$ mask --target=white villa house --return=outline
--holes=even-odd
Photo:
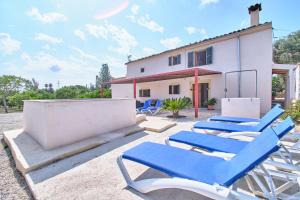
[[[275,64],[273,61],[273,35],[272,22],[260,24],[259,21],[260,3],[249,7],[251,25],[250,27],[183,46],[146,57],[130,61],[126,63],[127,69],[126,77],[116,79],[112,81],[112,98],[135,98],[140,101],[148,99],[161,99],[183,97],[183,96],[191,98],[196,106],[203,107],[208,98],[217,98],[217,108],[221,107],[221,98],[228,97],[256,97],[260,98],[260,110],[263,114],[270,109],[272,104],[272,74],[287,74],[286,83],[286,92],[285,99],[286,103],[293,99],[298,98],[299,92],[299,67],[292,65]]]

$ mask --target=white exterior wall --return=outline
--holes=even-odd
[[[134,94],[133,89],[133,84],[112,84],[111,87],[112,92],[113,90],[112,95],[112,99],[125,98],[132,98],[134,97],[133,92]]]
[[[133,125],[136,123],[135,99],[86,99],[84,100],[32,100],[24,101],[24,131],[41,144],[46,149],[51,149],[66,145],[108,132]]]
[[[190,51],[194,51],[213,46],[213,64],[200,66],[201,68],[211,70],[218,71],[223,73],[216,78],[211,79],[212,95],[209,97],[216,97],[220,103],[220,98],[224,97],[224,74],[226,72],[239,70],[238,59],[238,38],[237,37],[225,40],[224,39],[211,44],[201,44],[196,47],[191,46],[177,50],[136,61],[127,64],[127,78],[131,78],[168,72],[187,69],[187,53]],[[271,107],[272,59],[272,27],[270,23],[264,30],[253,32],[246,35],[245,34],[240,36],[240,46],[241,68],[242,70],[251,69],[256,69],[258,73],[258,96],[261,100],[261,112],[267,112]],[[167,80],[166,82],[161,81],[150,83],[145,83],[137,84],[137,98],[139,88],[145,89],[150,88],[151,90],[151,98],[168,98],[173,97],[168,95],[168,83],[177,82],[174,80]],[[255,97],[255,77],[253,72],[241,74],[241,97]],[[227,97],[238,97],[238,74],[232,74],[228,75],[227,84]],[[177,55],[181,53],[181,64],[173,66],[168,66],[168,57]],[[184,79],[181,80],[181,96],[191,92],[184,91],[184,87],[190,89],[189,83],[184,83]],[[141,73],[139,68],[144,68],[145,72]],[[199,80],[203,79],[200,75]]]

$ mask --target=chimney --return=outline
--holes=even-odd
[[[248,9],[248,11],[250,15],[250,26],[254,26],[259,25],[259,13],[262,9],[261,4],[257,4],[250,6]]]

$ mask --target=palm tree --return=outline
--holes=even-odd
[[[178,118],[179,116],[179,111],[183,109],[188,108],[191,106],[191,102],[190,98],[184,97],[182,98],[166,99],[163,103],[163,109],[168,110],[172,112],[173,118]]]

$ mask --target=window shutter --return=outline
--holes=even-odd
[[[172,66],[172,57],[169,57],[169,66]]]
[[[172,85],[169,85],[169,94],[172,94]]]
[[[194,65],[194,52],[189,52],[188,55],[188,67],[193,67]]]
[[[213,56],[213,47],[212,46],[206,49],[206,64],[212,64]]]
[[[143,96],[142,91],[140,88],[139,93],[139,97],[142,97]]]
[[[181,64],[181,54],[179,54],[178,57],[178,64]]]

